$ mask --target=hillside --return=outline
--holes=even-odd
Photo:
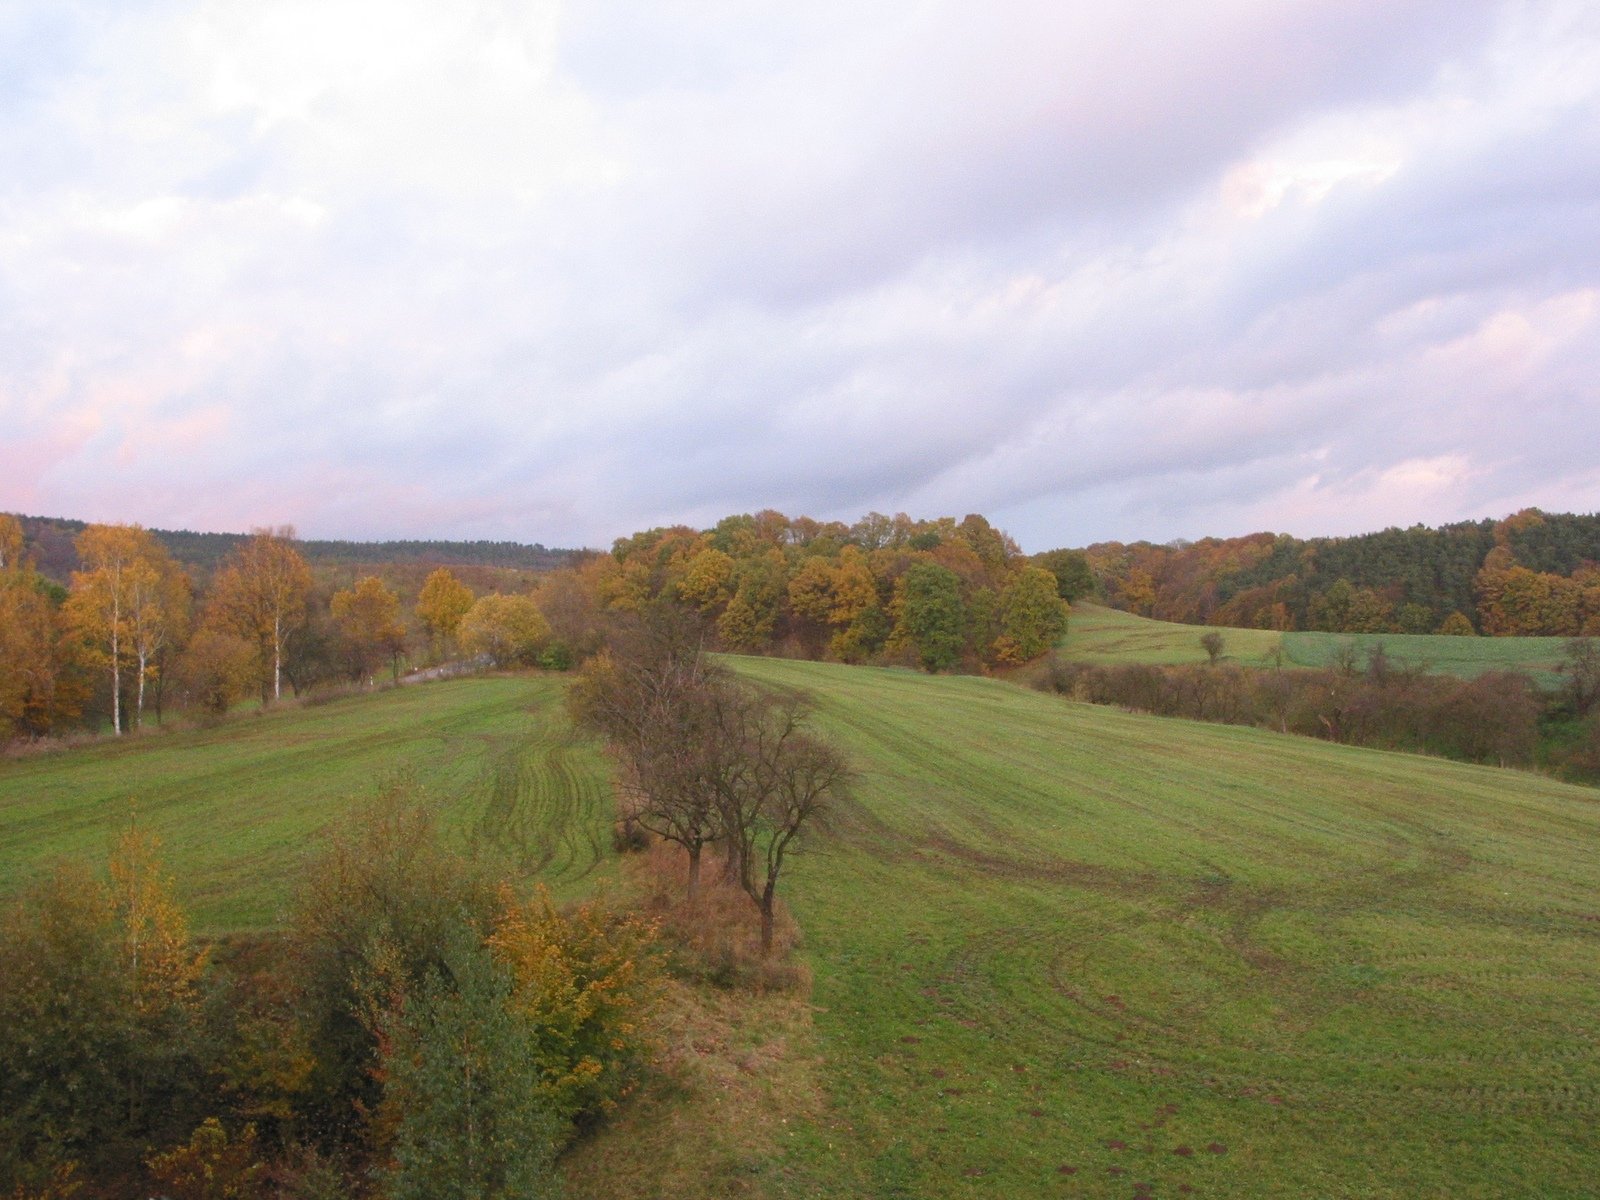
[[[1201,636],[1214,631],[1224,636],[1224,656],[1247,667],[1273,664],[1273,652],[1281,648],[1284,666],[1327,667],[1348,648],[1354,652],[1358,664],[1364,664],[1371,650],[1380,645],[1395,665],[1471,679],[1487,671],[1525,670],[1543,687],[1556,686],[1567,639],[1552,637],[1458,637],[1423,634],[1288,632],[1192,625],[1156,620],[1081,601],[1073,606],[1068,632],[1059,647],[1064,658],[1096,664],[1137,663],[1163,665],[1206,662],[1207,655],[1200,643]]]
[[[1488,635],[1572,636],[1600,628],[1600,514],[1557,514],[1528,509],[1497,521],[1460,522],[1435,529],[1420,525],[1346,537],[1301,538],[1272,532],[1167,544],[1106,542],[1087,547],[1080,556],[1092,574],[1097,594],[1118,608],[1181,623],[1336,632],[1433,633],[1453,616]]]
[[[704,1168],[722,1194],[789,1196],[1376,1196],[1580,1197],[1600,1168],[1600,1062],[1592,1016],[1600,996],[1600,805],[1594,793],[1527,775],[1080,706],[992,681],[770,660],[737,660],[750,678],[815,695],[821,721],[860,766],[859,800],[785,877],[815,977],[813,1045],[823,1108]],[[165,836],[192,903],[212,929],[270,922],[309,834],[392,763],[410,762],[434,794],[452,798],[457,829],[523,830],[532,855],[572,891],[592,882],[605,817],[603,759],[568,740],[551,679],[479,679],[422,687],[67,755],[0,763],[0,829],[7,888],[23,868],[54,852],[100,853],[136,794],[141,820]]]
[[[415,540],[367,542],[313,539],[296,541],[296,549],[312,564],[350,567],[419,564],[543,571],[570,565],[584,551],[552,549],[538,543],[483,541]],[[76,519],[19,516],[32,555],[40,572],[63,585],[79,564],[73,540],[88,524]],[[179,563],[206,573],[213,569],[246,540],[246,533],[220,533],[151,529]]]

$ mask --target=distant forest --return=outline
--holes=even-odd
[[[1174,622],[1264,629],[1551,636],[1600,635],[1600,514],[1548,514],[1530,508],[1499,521],[1485,519],[1430,528],[1420,525],[1351,537],[1302,539],[1285,534],[1259,533],[1237,538],[1156,544],[1101,542],[1080,551],[1057,551],[1048,556],[1065,563],[1079,556],[1096,594],[1115,608]]]
[[[549,571],[572,565],[584,552],[515,542],[419,540],[365,542],[330,540],[296,540],[296,549],[310,564],[355,567],[421,563],[456,567],[486,567],[530,571]],[[48,578],[64,585],[80,566],[74,540],[88,525],[79,519],[18,516],[37,570]],[[153,533],[177,562],[206,576],[249,539],[244,533],[206,533],[152,529]]]

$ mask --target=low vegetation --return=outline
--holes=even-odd
[[[182,1196],[252,1198],[304,1194],[395,1197],[528,1197],[556,1194],[560,1181],[553,1161],[580,1125],[611,1111],[639,1079],[661,975],[653,924],[589,901],[558,912],[544,892],[525,897],[484,859],[470,859],[444,846],[412,783],[400,779],[351,815],[307,870],[286,928],[254,941],[249,958],[213,956],[194,946],[150,836],[132,830],[117,843],[108,883],[62,866],[6,906],[0,972],[0,1187],[17,1195],[143,1196],[158,1188]],[[305,1177],[308,1161],[319,1165],[316,1188]]]

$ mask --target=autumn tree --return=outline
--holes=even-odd
[[[722,672],[702,656],[703,634],[698,624],[665,605],[657,604],[635,619],[621,624],[612,638],[609,652],[592,658],[568,693],[569,710],[577,724],[605,737],[625,766],[621,781],[624,818],[683,848],[688,858],[688,899],[698,898],[703,847],[719,838],[722,831],[712,782],[722,750],[709,693],[720,681]]]
[[[586,659],[598,649],[603,640],[596,600],[579,571],[563,570],[548,573],[541,578],[534,601],[550,628],[550,642],[540,660],[561,670]]]
[[[231,630],[208,625],[202,627],[190,640],[176,664],[176,680],[188,702],[215,716],[225,713],[231,704],[247,695],[252,685],[260,676],[258,652],[254,645]]]
[[[712,695],[718,737],[724,749],[718,759],[720,770],[713,780],[721,825],[737,870],[739,884],[760,913],[761,954],[768,957],[772,947],[777,886],[788,855],[795,849],[803,833],[820,825],[832,804],[847,797],[851,774],[841,751],[806,728],[810,707],[804,697],[759,691],[729,678]]]
[[[46,734],[59,724],[79,716],[87,691],[81,660],[81,650],[75,638],[68,637],[50,587],[15,550],[8,551],[7,564],[0,572],[0,742],[18,736]]]
[[[196,1123],[202,1069],[200,983],[205,957],[193,947],[151,837],[130,829],[112,853],[110,882],[66,864],[23,891],[0,919],[0,1099],[0,1181],[68,1159],[124,1174],[139,1161],[143,1145],[185,1135]]]
[[[399,661],[405,650],[405,626],[400,622],[399,597],[376,576],[365,576],[351,588],[334,592],[330,602],[332,619],[342,641],[353,678],[371,679],[376,663],[386,657],[390,660],[394,677],[398,678]]]
[[[1200,637],[1199,641],[1202,648],[1206,653],[1209,665],[1215,666],[1221,657],[1225,648],[1225,637],[1219,632],[1214,630],[1208,632]]]
[[[463,618],[458,629],[458,638],[463,652],[485,656],[499,667],[534,665],[550,635],[550,628],[533,600],[525,595],[502,595],[492,593],[479,598]]]
[[[12,514],[0,513],[0,574],[20,570],[23,560],[24,534],[20,521]]]
[[[312,585],[311,569],[294,546],[295,533],[291,526],[275,530],[257,529],[214,579],[211,601],[218,621],[259,646],[264,698],[280,699],[286,641],[304,621]]]
[[[138,714],[142,716],[144,684],[151,657],[175,635],[187,617],[187,589],[169,555],[148,531],[136,525],[89,525],[75,542],[84,570],[74,572],[66,611],[96,661],[110,671],[113,733],[123,732],[122,707],[123,666],[131,657],[138,665]]]
[[[190,622],[191,592],[189,580],[173,560],[165,547],[152,539],[148,553],[134,564],[129,576],[128,638],[137,671],[135,725],[141,725],[145,707],[147,682],[163,671],[167,657],[187,636]]]
[[[471,609],[476,598],[470,588],[462,582],[446,567],[439,567],[428,576],[420,591],[415,608],[416,614],[435,656],[446,654],[446,648],[453,643],[462,620]]]
[[[1028,662],[1049,650],[1066,632],[1068,610],[1059,596],[1056,577],[1049,571],[1037,565],[1022,568],[999,596],[1001,634],[995,645],[996,656],[1002,661],[1013,663]]]

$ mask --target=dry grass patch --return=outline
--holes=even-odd
[[[668,983],[657,1020],[658,1052],[644,1083],[604,1126],[594,1130],[563,1157],[569,1198],[760,1197],[772,1194],[790,1136],[813,1122],[822,1105],[812,1027],[809,971],[791,957],[799,931],[787,913],[781,914],[773,957],[762,963],[755,908],[741,890],[720,880],[720,863],[708,862],[700,900],[692,907],[682,900],[686,872],[678,848],[659,843],[630,860],[626,876],[642,908],[658,919],[672,954],[674,977]]]

